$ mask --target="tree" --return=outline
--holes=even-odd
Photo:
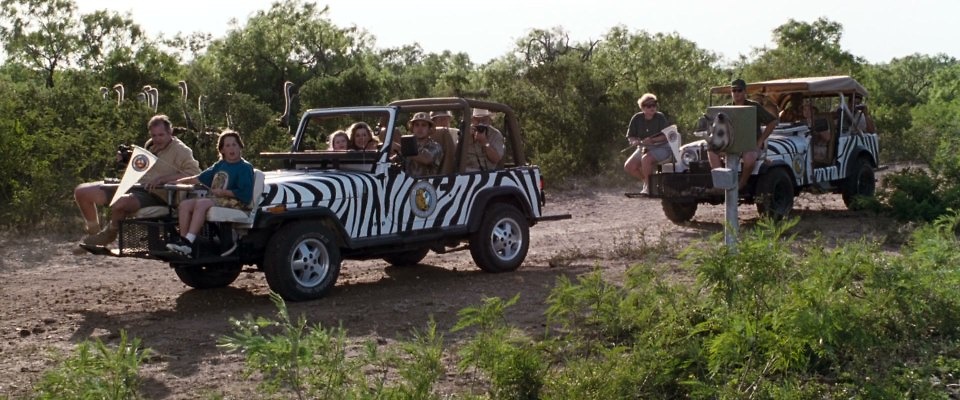
[[[3,41],[5,50],[11,60],[23,63],[30,67],[43,71],[46,84],[49,88],[54,86],[54,75],[57,70],[68,65],[80,45],[80,25],[76,17],[76,6],[71,0],[1,0],[0,5],[0,37]]]
[[[742,76],[749,81],[801,76],[844,75],[859,75],[860,67],[865,61],[842,49],[840,43],[843,31],[843,25],[822,17],[811,23],[791,19],[786,23],[774,29],[773,34],[774,48],[760,48],[753,51],[753,60],[743,56],[736,66],[738,70],[742,70]]]
[[[291,81],[299,86],[310,79],[320,76],[335,76],[349,69],[360,55],[369,50],[369,39],[365,33],[356,28],[338,28],[326,16],[329,7],[318,8],[315,3],[291,0],[273,3],[269,10],[256,12],[243,26],[237,26],[229,31],[224,39],[213,41],[208,56],[215,60],[218,70],[236,84],[238,90],[252,95],[278,109],[283,106],[283,99],[280,95],[284,82]]]

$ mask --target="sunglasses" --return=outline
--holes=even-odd
[[[655,108],[658,106],[657,103],[646,103],[641,106],[644,108]]]
[[[744,92],[743,91],[743,89],[737,88],[733,88],[730,90],[734,93]]]
[[[477,133],[487,133],[488,127],[484,125],[475,125],[473,127]]]

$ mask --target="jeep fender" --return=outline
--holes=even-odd
[[[847,160],[848,169],[851,164],[861,157],[866,156],[870,163],[873,168],[878,168],[878,162],[875,155],[873,154],[867,149],[861,145],[857,145],[851,152]]]
[[[329,208],[310,208],[308,209],[294,209],[281,213],[275,214],[264,212],[260,212],[254,226],[263,230],[275,231],[281,226],[292,221],[315,220],[331,229],[337,236],[339,245],[345,245],[346,231],[338,217]]]
[[[796,187],[798,180],[794,170],[793,170],[792,166],[785,161],[781,159],[782,160],[775,160],[769,163],[762,163],[757,175],[758,176],[763,175],[774,169],[778,168],[782,168],[786,170],[788,174],[794,182]]]
[[[474,232],[478,230],[482,221],[486,209],[493,203],[505,203],[515,205],[533,225],[532,211],[527,200],[519,189],[515,187],[494,187],[485,189],[478,194],[476,198],[468,220],[468,232]]]

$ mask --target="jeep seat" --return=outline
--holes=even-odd
[[[457,147],[448,131],[445,130],[433,129],[430,137],[442,147],[443,155],[440,166],[440,173],[444,175],[454,174],[455,170],[456,156],[455,152]]]
[[[213,206],[207,211],[206,220],[213,222],[227,222],[244,224],[249,225],[253,223],[256,208],[259,204],[263,195],[265,175],[261,170],[254,169],[254,180],[253,195],[251,201],[248,205],[249,211],[241,210],[233,208]]]

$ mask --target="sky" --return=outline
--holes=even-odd
[[[772,30],[792,19],[809,23],[823,16],[844,26],[841,48],[872,63],[883,63],[915,53],[934,55],[940,53],[960,59],[960,25],[955,18],[960,12],[960,0],[875,1],[839,0],[805,0],[789,2],[790,7],[782,7],[786,2],[737,1],[729,3],[739,7],[724,7],[717,2],[705,0],[577,0],[521,1],[517,0],[455,1],[421,0],[403,1],[334,0],[327,2],[317,1],[318,5],[329,5],[328,17],[339,27],[359,26],[374,36],[376,47],[385,48],[418,43],[426,52],[466,52],[474,63],[483,63],[506,54],[514,48],[516,41],[534,29],[564,28],[573,42],[601,39],[612,27],[623,25],[631,32],[674,33],[731,61],[755,48],[771,45]],[[229,20],[234,19],[242,24],[257,11],[270,9],[268,0],[232,0],[228,2],[205,0],[75,0],[81,14],[103,9],[130,14],[133,20],[152,34],[170,37],[177,33],[206,32],[221,38],[230,27]]]

